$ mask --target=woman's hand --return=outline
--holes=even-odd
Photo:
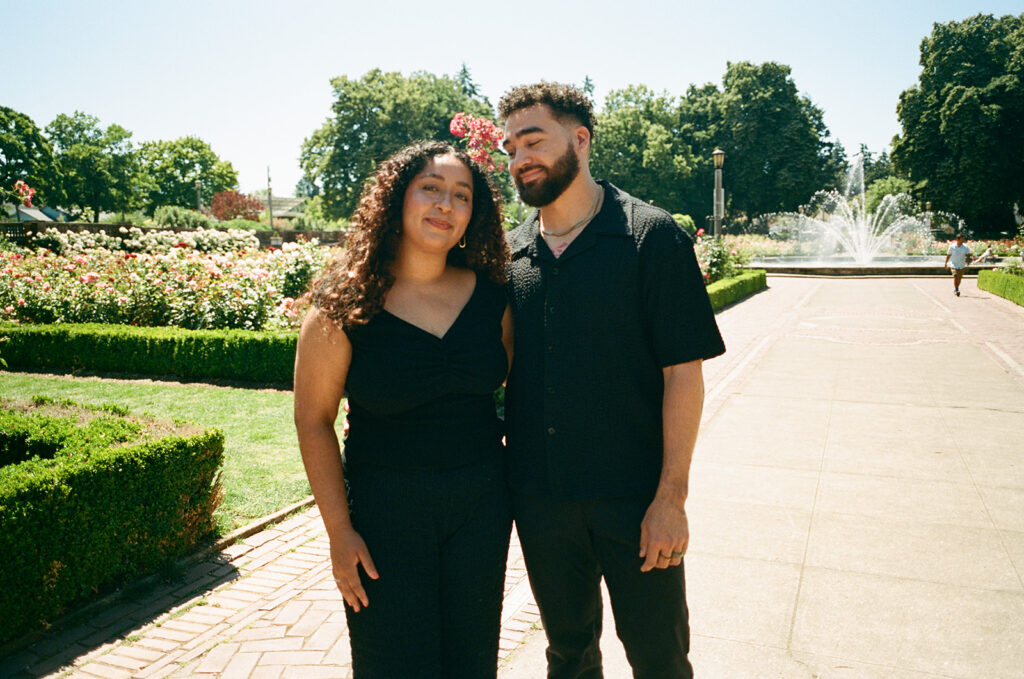
[[[369,605],[368,597],[361,583],[358,571],[360,563],[368,576],[375,580],[379,577],[365,542],[355,530],[351,528],[330,540],[330,551],[333,577],[346,603],[351,606],[354,612],[358,612]]]

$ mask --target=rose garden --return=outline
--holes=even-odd
[[[0,606],[0,653],[18,653],[54,629],[74,625],[82,611],[145,580],[173,582],[200,552],[226,547],[225,537],[307,500],[309,492],[292,425],[291,381],[297,332],[308,303],[310,284],[331,258],[341,255],[355,188],[330,183],[342,171],[326,166],[327,144],[318,130],[302,149],[308,178],[320,185],[301,216],[291,218],[292,235],[280,242],[282,223],[256,199],[236,193],[228,180],[207,202],[219,201],[221,212],[191,210],[193,194],[161,206],[72,199],[68,191],[46,184],[46,172],[4,178],[2,203],[28,208],[43,195],[74,202],[81,214],[119,226],[107,229],[13,219],[0,239],[0,549],[4,562]],[[800,229],[772,228],[777,221],[836,220],[812,200],[826,176],[838,190],[850,162],[825,152],[834,147],[820,139],[810,156],[833,162],[800,185],[776,187],[784,197],[761,204],[742,194],[728,204],[724,232],[717,235],[687,182],[698,176],[709,199],[710,153],[688,159],[694,168],[666,189],[651,167],[631,167],[611,179],[663,206],[691,236],[714,309],[738,315],[786,273],[779,265],[814,258],[821,279],[829,278],[828,259],[846,256],[843,244]],[[920,132],[908,106],[894,166],[876,157],[874,182],[839,197],[843,209],[866,204],[868,220],[899,200],[924,228],[919,239],[868,225],[869,236],[884,240],[882,256],[918,258],[938,266],[954,239],[946,206],[921,177],[909,139]],[[977,263],[976,289],[1024,307],[1024,223],[1016,194],[958,224]],[[605,168],[666,130],[666,117],[647,113],[666,103],[642,89],[619,92],[600,120],[612,139],[595,151],[595,166]],[[523,217],[498,148],[502,132],[473,99],[452,119],[450,110],[434,116],[426,130],[447,119],[447,135],[502,179],[508,228]],[[757,155],[719,122],[720,141],[700,138],[691,145],[706,150],[722,145],[741,183]],[[731,64],[732,82],[778,77],[773,69]],[[308,232],[312,227],[340,232],[337,242],[322,242]],[[342,109],[326,127],[337,135],[347,113]],[[348,175],[366,171],[364,159],[351,160]],[[258,231],[274,232],[274,245],[261,244]],[[871,152],[856,155],[870,174]],[[668,158],[650,161],[668,176]],[[766,130],[760,148],[768,149],[772,130]],[[154,147],[148,157],[155,168],[160,156]],[[373,72],[366,81],[398,75]],[[627,128],[648,137],[628,140]],[[695,105],[681,98],[680,112]],[[881,275],[864,267],[861,275]]]

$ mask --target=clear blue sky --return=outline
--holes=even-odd
[[[608,91],[637,83],[680,96],[690,84],[720,83],[728,61],[775,61],[790,65],[797,88],[823,109],[829,130],[852,153],[862,142],[878,153],[900,129],[895,113],[899,93],[917,82],[920,42],[937,22],[960,20],[978,13],[1019,14],[1024,10],[1020,0],[868,0],[862,3],[835,0],[768,2],[763,0],[695,1],[528,0],[494,3],[367,0],[294,0],[290,2],[220,0],[36,1],[28,3],[0,0],[0,16],[4,16],[4,66],[0,74],[0,103],[27,114],[42,128],[58,114],[80,110],[133,131],[133,142],[197,135],[237,169],[243,192],[266,187],[266,167],[270,166],[275,195],[292,195],[300,173],[297,160],[302,142],[330,115],[330,77],[358,77],[373,68],[455,74],[463,62],[493,105],[511,85],[542,79],[581,83],[588,74],[595,83],[598,109]]]

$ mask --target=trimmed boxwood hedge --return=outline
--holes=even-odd
[[[717,311],[766,287],[766,270],[750,270],[740,275],[721,280],[711,284],[706,288],[711,301],[713,309]]]
[[[19,367],[49,370],[84,370],[142,375],[175,375],[183,378],[200,379],[218,378],[245,381],[291,383],[297,334],[293,332],[279,332],[236,330],[189,330],[171,327],[141,327],[110,324],[56,324],[36,325],[0,323],[0,335],[11,339],[3,345],[3,356],[11,368]]]
[[[232,330],[192,330],[170,327],[145,327],[99,324],[51,324],[39,325],[0,323],[0,336],[11,338],[3,346],[3,356],[10,367],[62,371],[83,370],[141,375],[171,375],[193,379],[225,379],[256,382],[292,383],[297,333],[291,332]],[[713,308],[718,310],[766,287],[766,275],[764,270],[753,270],[709,285],[707,289]]]
[[[218,476],[223,459],[224,435],[219,431],[122,415],[117,407],[76,406],[69,402],[34,405],[0,401],[0,540],[4,586],[0,588],[0,643],[41,627],[61,613],[65,606],[130,576],[150,572],[193,549],[214,530],[213,512],[221,497]]]
[[[1024,276],[995,270],[983,270],[978,273],[977,285],[979,289],[985,290],[1014,302],[1019,305],[1024,306]]]

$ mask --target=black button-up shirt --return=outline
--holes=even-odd
[[[662,468],[662,427],[663,367],[719,355],[725,351],[693,249],[693,240],[664,212],[602,182],[605,193],[603,208],[557,260],[539,234],[537,212],[510,233],[509,298],[515,321],[515,354],[506,392],[507,437],[511,486],[517,492],[539,494],[570,501],[654,494]]]

